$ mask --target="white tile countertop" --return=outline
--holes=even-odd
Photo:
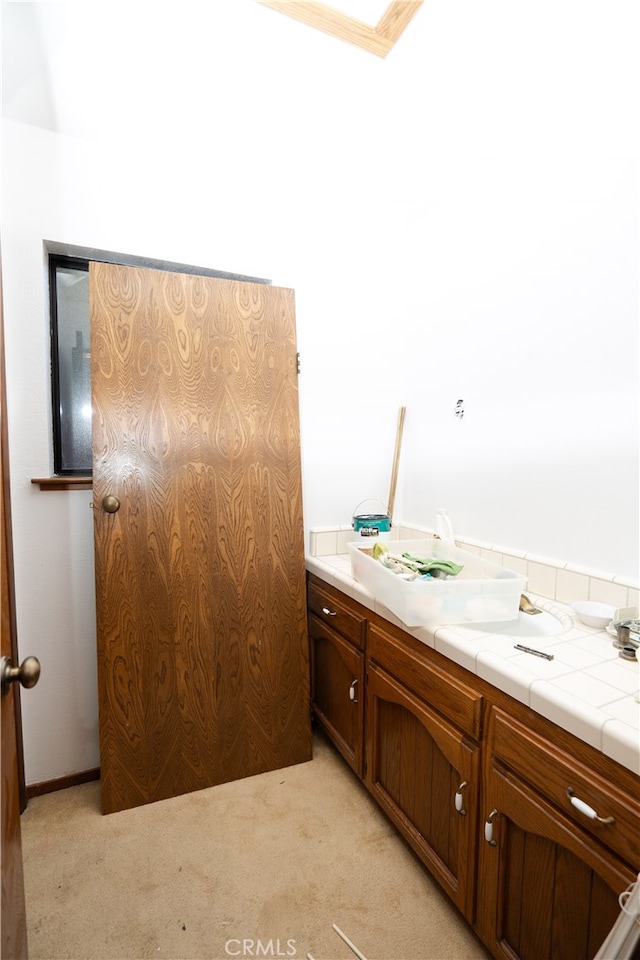
[[[568,604],[538,596],[527,588],[526,594],[537,606],[555,615],[562,624],[561,632],[553,636],[537,636],[532,640],[485,632],[481,625],[439,625],[407,627],[353,577],[349,554],[338,553],[306,557],[306,566],[309,571],[437,651],[534,710],[635,773],[640,775],[640,705],[636,698],[640,688],[640,664],[621,659],[610,635],[605,631],[581,624]],[[514,649],[514,643],[524,644],[554,655],[551,661]]]

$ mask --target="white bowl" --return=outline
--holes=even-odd
[[[580,621],[587,625],[604,629],[612,620],[615,614],[617,608],[612,605],[598,602],[588,601],[577,601],[570,604]]]

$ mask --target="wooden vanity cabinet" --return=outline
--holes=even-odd
[[[314,714],[380,805],[495,957],[522,960],[592,960],[620,913],[619,896],[635,880],[640,869],[640,779],[629,770],[411,636],[322,582],[310,578],[309,592]],[[366,685],[366,697],[348,698],[354,679],[359,692]]]
[[[367,621],[355,603],[349,603],[348,599],[309,577],[308,584],[311,702],[314,719],[323,729],[331,741],[361,779],[364,773],[365,640]]]
[[[480,845],[477,931],[495,957],[524,960],[592,960],[619,913],[619,895],[636,877],[628,861],[634,862],[638,839],[638,797],[627,796],[552,741],[543,739],[500,708],[494,708],[490,719],[483,796],[484,836]],[[602,819],[592,819],[571,805],[568,789]]]

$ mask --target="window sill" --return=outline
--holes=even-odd
[[[34,478],[30,482],[39,486],[41,490],[88,490],[92,489],[92,477],[88,476],[71,476],[67,477],[61,476],[56,477]]]

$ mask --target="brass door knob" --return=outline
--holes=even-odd
[[[40,676],[41,668],[40,661],[35,657],[31,656],[26,658],[19,667],[13,667],[11,660],[7,657],[2,657],[0,669],[1,685],[1,691],[3,695],[8,693],[10,684],[17,681],[25,688],[31,688],[35,686]]]
[[[113,495],[108,495],[103,498],[102,503],[102,507],[105,512],[109,513],[113,513],[117,512],[120,508],[121,504],[119,498]]]

